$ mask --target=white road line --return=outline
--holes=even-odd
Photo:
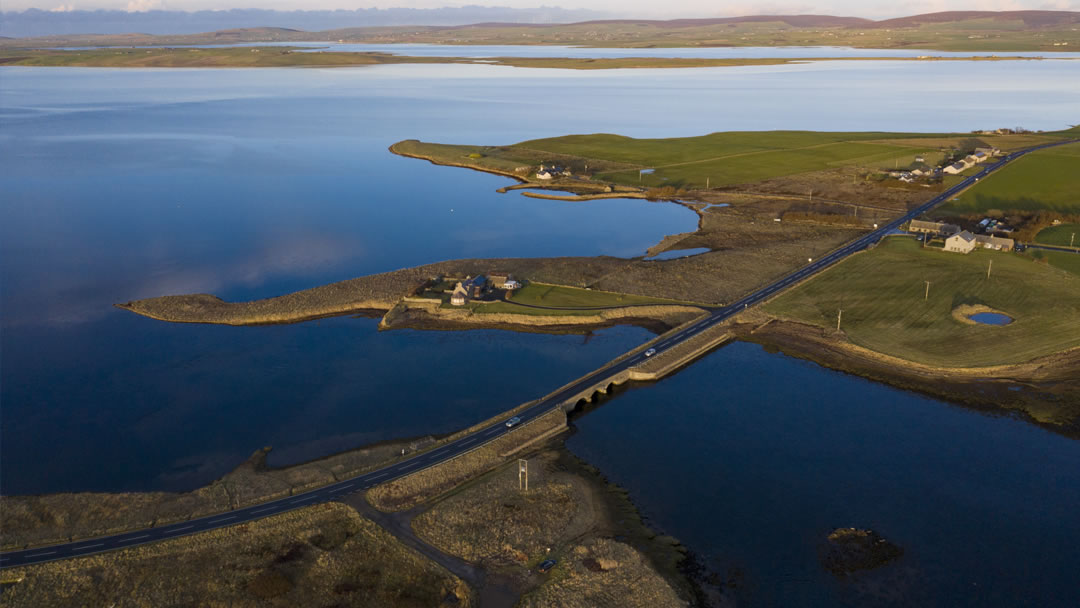
[[[289,504],[296,504],[317,498],[318,497],[314,495],[306,497],[291,501],[290,502]]]
[[[209,524],[213,524],[225,521],[232,519],[235,519],[235,515],[231,516],[230,516],[207,522]]]
[[[177,528],[164,532],[164,534],[172,534],[193,528],[194,528],[194,525],[188,525],[188,526]]]
[[[407,470],[421,464],[418,460],[408,464],[401,467],[401,470]]]
[[[255,514],[256,514],[276,509],[281,505],[276,505],[274,506],[268,507],[257,510],[255,510],[250,513]]]
[[[92,548],[104,546],[104,543],[96,543],[98,544],[86,545],[78,547],[75,547],[71,550],[75,551],[79,551]]]
[[[119,543],[126,543],[135,541],[147,538],[151,535],[146,534],[148,535],[143,535],[117,541]]]
[[[371,481],[378,479],[382,477],[384,477],[389,473],[384,472],[370,478]]]
[[[352,487],[353,487],[354,484],[348,484],[348,485],[340,487],[335,489],[330,492],[331,494],[344,491]]]
[[[469,439],[468,440],[462,441],[460,445],[463,446],[470,444],[476,441],[475,437]]]
[[[57,553],[57,551],[53,550],[55,551],[41,552],[27,555],[26,557],[29,558],[51,555]]]

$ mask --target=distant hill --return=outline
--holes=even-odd
[[[545,27],[553,27],[569,25],[575,26],[640,24],[662,28],[692,28],[745,23],[783,23],[793,27],[842,27],[876,23],[871,20],[854,17],[841,17],[822,15],[753,15],[736,17],[689,19],[657,20],[613,19],[588,21],[569,24],[546,24]],[[489,22],[459,26],[456,28],[483,27],[533,27],[529,24]]]
[[[230,29],[262,27],[288,28],[313,31],[346,28],[425,24],[437,26],[458,25],[494,20],[524,23],[546,23],[578,21],[608,17],[607,13],[584,9],[574,10],[551,7],[520,9],[501,7],[464,6],[432,9],[393,8],[381,9],[286,11],[255,9],[209,10],[187,12],[158,10],[139,12],[108,10],[49,11],[36,9],[0,13],[0,35],[17,38],[99,33],[103,34],[140,33],[155,35],[191,34]]]
[[[962,23],[967,21],[982,20],[1007,21],[1022,21],[1027,27],[1042,27],[1080,23],[1080,12],[1060,11],[1027,10],[1029,11],[951,11],[925,14],[873,22],[868,26],[862,27],[885,28],[896,28],[917,27],[925,24]]]
[[[164,45],[318,41],[334,42],[520,45],[578,45],[600,47],[848,46],[858,48],[896,48],[980,52],[1056,52],[1080,49],[1080,11],[951,11],[876,21],[861,18],[823,15],[755,15],[736,17],[667,20],[599,19],[593,11],[571,11],[559,8],[507,9],[468,6],[442,9],[363,9],[352,11],[282,11],[250,10],[128,13],[119,11],[78,11],[59,13],[36,10],[2,14],[0,33],[19,38],[0,40],[2,48],[76,46]]]

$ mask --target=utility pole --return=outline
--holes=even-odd
[[[838,309],[837,324],[837,331],[840,331],[841,320],[842,314],[842,309]]]
[[[924,301],[928,301],[928,295],[931,282],[929,281],[925,281],[926,285],[926,288],[924,297]]]
[[[990,260],[987,273],[987,279],[989,279],[991,275],[992,265],[992,260]]]
[[[711,188],[710,187],[711,178],[707,177],[707,184],[706,188],[707,190]]]
[[[528,491],[528,461],[525,459],[518,459],[519,467],[519,490]]]
[[[1076,233],[1074,231],[1071,235],[1070,242],[1070,247],[1071,249],[1074,245],[1074,241]]]

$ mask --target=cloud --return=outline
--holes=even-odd
[[[76,10],[74,4],[63,4],[54,8],[50,9],[50,12],[55,12],[59,13],[66,12],[71,12]]]
[[[128,2],[126,10],[128,12],[144,12],[164,8],[161,0],[132,0]]]

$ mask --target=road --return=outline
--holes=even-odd
[[[63,544],[0,553],[0,569],[88,555],[193,534],[250,521],[311,505],[333,500],[345,494],[363,490],[425,469],[468,452],[513,430],[501,421],[450,443],[382,468],[325,487],[272,501],[231,511],[136,531]],[[852,254],[865,249],[904,223],[925,213],[1010,162],[1033,151],[1077,141],[1070,140],[1036,147],[1012,153],[984,166],[977,172],[933,199],[871,232],[727,306],[715,309],[707,316],[671,334],[651,346],[658,353],[665,351],[802,281]],[[644,361],[646,357],[641,350],[611,365],[595,371],[517,414],[521,421],[517,428],[557,408],[574,396]]]

